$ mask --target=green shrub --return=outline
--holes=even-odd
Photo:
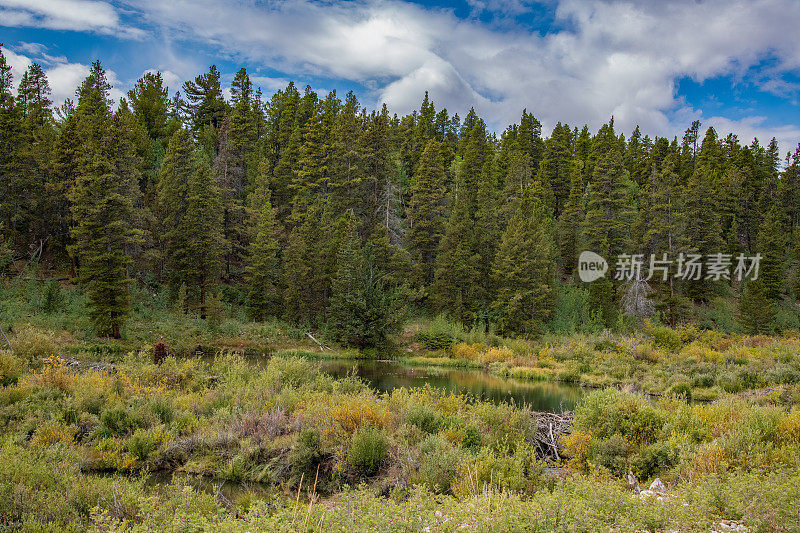
[[[418,331],[415,335],[415,340],[422,346],[427,349],[432,350],[448,349],[457,341],[464,332],[460,324],[450,321],[445,316],[441,315],[435,318],[426,329]]]
[[[382,431],[376,429],[360,427],[353,435],[347,454],[347,462],[357,475],[364,477],[368,477],[375,474],[386,456],[388,445],[386,437]]]
[[[300,433],[296,442],[289,455],[289,463],[292,471],[290,485],[294,486],[300,483],[301,477],[304,481],[304,484],[313,482],[318,467],[321,463],[323,456],[321,448],[321,439],[319,431],[315,429],[303,429]]]
[[[129,439],[127,444],[129,453],[143,462],[158,448],[158,444],[161,436],[155,432],[142,429],[137,429]]]
[[[0,386],[3,386],[15,383],[22,374],[25,366],[22,360],[14,355],[13,353],[7,350],[0,350]]]
[[[122,436],[130,434],[140,426],[141,422],[140,418],[122,407],[112,407],[104,410],[100,417],[101,425],[99,429],[104,435]]]
[[[619,433],[630,442],[637,445],[654,442],[659,436],[667,418],[664,411],[653,406],[648,400],[641,396],[609,388],[592,392],[585,396],[575,411],[575,429],[584,430],[601,439],[605,439]]]
[[[460,497],[474,496],[480,494],[487,488],[491,490],[503,489],[522,493],[531,494],[543,483],[545,466],[543,462],[538,459],[534,450],[524,440],[516,443],[511,447],[494,451],[487,447],[482,448],[477,455],[466,457],[459,466],[457,479],[453,486],[453,493]]]
[[[663,470],[671,467],[677,462],[678,456],[677,451],[671,448],[668,442],[662,441],[643,447],[641,451],[631,457],[631,469],[639,480],[645,480],[654,477]]]
[[[38,329],[27,327],[17,332],[13,342],[14,351],[16,355],[28,361],[32,361],[56,354],[57,350],[56,344],[49,334]]]
[[[655,345],[663,349],[674,352],[679,350],[682,346],[682,342],[680,334],[671,328],[663,326],[652,326],[649,331],[649,333]]]
[[[456,477],[459,465],[463,457],[464,452],[455,447],[440,435],[430,435],[420,443],[419,448],[420,456],[418,469],[411,478],[415,483],[427,485],[429,489],[438,493],[449,492]]]
[[[465,449],[476,450],[480,448],[482,443],[482,439],[481,434],[477,427],[472,424],[468,424],[464,429],[463,439],[461,444]]]
[[[159,421],[165,424],[169,424],[175,418],[175,410],[171,403],[166,398],[155,398],[150,403],[150,411],[157,417]]]
[[[628,464],[627,460],[628,448],[622,435],[618,434],[614,434],[609,438],[604,440],[594,441],[589,453],[589,462],[605,468],[613,474],[617,476],[622,476],[628,471]]]
[[[42,299],[41,308],[43,312],[49,314],[58,312],[62,310],[64,305],[64,299],[59,281],[55,279],[51,279],[47,284]]]
[[[669,393],[675,396],[681,397],[685,398],[689,400],[692,398],[692,384],[686,381],[679,381],[670,386]]]
[[[407,410],[406,417],[406,422],[410,424],[418,427],[423,431],[427,433],[434,433],[438,432],[442,424],[441,416],[432,408],[426,405],[420,404],[414,404]]]

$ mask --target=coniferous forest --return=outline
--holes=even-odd
[[[201,319],[222,302],[244,309],[253,321],[276,316],[305,326],[326,326],[337,340],[356,347],[380,346],[407,314],[446,315],[468,327],[491,328],[504,335],[528,337],[563,328],[564,317],[554,317],[557,306],[582,310],[568,320],[570,329],[618,327],[631,317],[623,303],[628,284],[614,278],[582,285],[575,272],[579,252],[589,249],[612,261],[623,254],[762,255],[758,280],[748,284],[732,279],[650,279],[644,293],[650,316],[669,325],[706,320],[708,327],[718,327],[704,310],[739,304],[738,323],[745,331],[763,333],[798,325],[794,300],[800,290],[800,151],[780,155],[776,140],[741,139],[692,122],[681,138],[651,137],[639,130],[620,132],[612,118],[596,132],[581,124],[558,124],[548,133],[530,111],[522,110],[519,122],[495,133],[472,109],[463,117],[438,108],[425,94],[417,111],[400,117],[385,107],[368,111],[353,95],[319,94],[290,84],[266,99],[242,67],[233,80],[229,101],[224,98],[219,73],[213,65],[170,97],[160,73],[146,73],[119,103],[109,100],[110,85],[98,60],[71,100],[54,110],[43,68],[32,63],[20,80],[13,80],[5,59],[0,59],[0,102],[2,146],[0,208],[3,270],[36,259],[68,273],[88,295],[87,311],[101,336],[119,337],[129,312],[129,285],[169,289],[171,298]]]
[[[681,136],[667,138],[619,129],[612,117],[596,131],[583,124],[558,123],[549,130],[536,117],[536,97],[515,122],[499,132],[494,118],[449,112],[422,92],[418,109],[404,116],[358,103],[356,96],[289,85],[265,96],[242,67],[228,87],[214,65],[178,87],[167,87],[161,73],[149,70],[120,98],[99,60],[65,103],[56,105],[43,67],[32,61],[17,80],[0,46],[0,531],[303,531],[531,531],[799,531],[800,510],[800,148],[783,155],[776,139],[743,139],[692,121]]]

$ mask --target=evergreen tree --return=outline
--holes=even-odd
[[[352,220],[347,237],[340,249],[337,258],[338,267],[336,276],[333,281],[329,321],[331,332],[338,341],[348,346],[362,347],[380,347],[386,344],[388,335],[396,331],[399,319],[395,301],[391,294],[384,290],[381,273],[375,268],[371,245],[362,250],[359,238],[354,229]]]
[[[222,204],[220,192],[216,185],[210,168],[204,158],[199,158],[194,171],[189,177],[186,187],[186,215],[185,219],[187,268],[185,274],[190,301],[195,303],[199,310],[200,318],[205,319],[209,310],[208,296],[214,293],[221,273],[223,241],[222,228]]]
[[[574,159],[571,166],[570,179],[570,191],[568,200],[556,226],[556,237],[563,270],[564,274],[568,276],[572,274],[575,268],[580,251],[579,249],[581,234],[581,228],[585,216],[584,209],[584,203],[585,187],[582,172],[582,161]]]
[[[433,282],[436,252],[444,232],[445,214],[445,185],[446,177],[442,159],[442,148],[439,142],[431,139],[422,154],[419,165],[415,173],[415,181],[412,187],[408,215],[410,226],[408,234],[408,245],[415,263],[418,283],[424,286]]]
[[[228,106],[224,99],[220,82],[220,74],[216,66],[212,65],[207,73],[197,76],[194,80],[185,82],[183,86],[183,92],[188,101],[188,112],[192,131],[199,143],[209,155],[213,155],[217,142],[217,132],[228,110]]]
[[[504,334],[535,334],[541,332],[551,315],[555,299],[555,280],[554,276],[555,254],[552,219],[541,198],[536,198],[533,189],[528,189],[523,196],[516,211],[504,233],[492,269],[492,276],[496,289],[496,296],[491,306],[497,314],[498,330]]]
[[[182,285],[189,285],[186,273],[189,268],[187,224],[186,220],[188,203],[188,183],[197,166],[195,151],[188,130],[180,129],[174,133],[169,143],[160,172],[158,187],[158,212],[162,221],[160,242],[163,247],[169,274],[169,282],[174,296]]]
[[[630,241],[629,229],[633,214],[628,199],[628,191],[626,187],[626,177],[619,151],[613,144],[610,149],[598,159],[594,167],[588,204],[582,231],[582,241],[584,248],[598,253],[610,262],[614,261],[617,255],[625,252],[629,249]]]
[[[714,192],[721,173],[719,149],[715,131],[709,128],[694,166],[694,170],[682,193],[681,203],[684,207],[684,215],[686,223],[680,243],[679,250],[687,254],[696,254],[704,258],[710,255],[722,252],[723,243],[717,199],[719,195]],[[705,278],[705,272],[696,280],[684,281],[686,295],[697,301],[708,301],[714,289],[714,282]]]
[[[539,171],[539,180],[553,191],[554,202],[553,206],[554,216],[559,217],[567,201],[571,185],[570,168],[572,153],[572,133],[568,125],[558,123],[554,129],[550,138],[544,142],[544,154]]]
[[[758,239],[759,246],[758,251],[761,255],[759,276],[765,297],[772,301],[778,300],[783,292],[785,273],[785,259],[787,247],[789,243],[785,229],[784,217],[778,206],[774,205],[769,210],[764,217],[760,227]]]
[[[89,127],[80,149],[79,173],[70,194],[72,226],[69,231],[74,243],[68,248],[78,265],[78,280],[85,287],[89,304],[89,314],[99,332],[117,339],[129,310],[127,266],[132,262],[125,250],[140,237],[133,224],[136,181],[128,163],[133,159],[132,147],[118,129],[110,124],[107,93],[109,86],[99,62],[94,62],[90,75],[80,87],[77,114]]]
[[[256,223],[249,249],[249,262],[246,279],[248,294],[247,299],[248,311],[251,317],[256,320],[262,320],[268,316],[280,316],[281,292],[280,284],[281,280],[280,251],[281,247],[278,237],[278,229],[275,217],[275,212],[270,202],[270,191],[264,184],[252,194],[251,207]]]
[[[12,93],[13,79],[11,69],[0,46],[0,221],[4,222],[5,230],[4,236],[13,242],[17,236],[16,227],[18,218],[24,216],[23,212],[17,208],[21,192],[21,188],[17,186],[20,170],[18,166],[17,151],[20,141],[21,123],[17,107]]]
[[[739,301],[739,320],[742,327],[747,334],[767,334],[772,332],[777,311],[773,303],[767,295],[766,290],[761,280],[755,280],[746,283]]]

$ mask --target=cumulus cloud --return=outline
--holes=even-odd
[[[110,34],[128,37],[142,37],[143,31],[123,25],[116,9],[107,2],[92,0],[0,0],[0,25],[11,27],[33,27],[57,30],[90,31],[102,34]]]
[[[800,41],[794,36],[800,24],[800,3],[795,0],[679,0],[544,0],[552,10],[555,30],[541,34],[518,25],[483,23],[475,19],[458,19],[452,10],[432,8],[396,0],[352,0],[348,2],[319,2],[311,0],[277,0],[269,2],[236,0],[121,0],[119,9],[106,2],[83,0],[0,0],[0,7],[33,17],[41,24],[61,24],[97,32],[119,32],[121,11],[132,13],[163,43],[165,53],[152,66],[174,74],[171,87],[205,69],[191,68],[196,60],[194,48],[175,53],[176,43],[197,43],[213,48],[224,57],[285,73],[286,78],[318,76],[359,82],[367,91],[368,106],[386,102],[394,112],[405,113],[418,106],[425,89],[438,105],[463,115],[472,106],[498,130],[518,118],[524,107],[541,119],[547,131],[559,121],[596,128],[612,116],[624,132],[638,124],[649,134],[670,135],[682,133],[688,116],[731,129],[743,139],[758,131],[760,137],[779,137],[784,152],[798,142],[796,125],[772,126],[755,116],[736,121],[708,116],[688,108],[676,89],[676,81],[688,77],[698,82],[728,76],[753,89],[795,101],[800,87],[789,75],[800,70]],[[474,10],[515,16],[530,10],[536,0],[468,0]],[[255,80],[273,91],[286,84],[284,77]],[[65,20],[53,6],[80,5]]]
[[[16,53],[12,50],[3,47],[3,53],[11,66],[15,88],[28,66],[35,61],[43,67],[51,89],[51,99],[56,107],[60,106],[68,97],[74,99],[77,88],[89,74],[90,66],[85,64],[69,62],[65,57],[54,57],[47,54],[45,46],[37,43],[23,43],[27,45],[18,47],[19,50],[27,50],[35,53],[30,56]],[[121,89],[122,84],[114,70],[106,70],[107,79],[113,88],[108,92],[116,104],[125,94]]]
[[[768,57],[778,59],[771,78],[758,81],[763,90],[785,93],[797,89],[781,79],[781,73],[800,68],[800,41],[792,36],[800,23],[800,4],[792,0],[711,0],[699,3],[692,0],[631,2],[562,0],[555,9],[555,18],[566,29],[543,36],[519,29],[496,28],[471,20],[459,20],[453,13],[390,0],[357,1],[338,4],[293,0],[274,3],[250,3],[135,0],[132,4],[173,37],[204,40],[241,59],[267,63],[286,72],[344,78],[372,87],[374,103],[385,102],[401,113],[416,107],[426,89],[436,102],[460,113],[474,106],[479,112],[496,120],[495,128],[516,119],[524,107],[533,112],[550,128],[557,120],[597,127],[613,115],[620,126],[628,129],[639,123],[649,133],[673,134],[686,126],[674,122],[682,103],[676,94],[675,80],[687,76],[699,81],[723,75],[745,75],[748,69]],[[518,14],[529,6],[527,0],[490,0],[473,6]],[[746,131],[746,123],[730,122],[730,126]]]

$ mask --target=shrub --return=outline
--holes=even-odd
[[[41,304],[42,311],[49,314],[61,311],[64,305],[64,300],[59,281],[55,279],[51,279],[46,285]]]
[[[347,462],[357,475],[364,477],[368,477],[375,474],[386,456],[388,445],[386,437],[382,431],[375,429],[361,427],[353,435],[347,454]]]
[[[614,434],[610,438],[603,440],[594,442],[590,450],[589,459],[592,463],[605,468],[613,474],[617,476],[622,476],[627,472],[628,468],[627,458],[628,452],[628,448],[622,435],[618,434]]]
[[[560,438],[564,454],[568,459],[567,464],[573,469],[584,472],[588,471],[588,456],[592,439],[591,434],[581,431],[575,431]]]
[[[315,477],[317,469],[321,463],[323,456],[321,448],[321,438],[318,430],[312,429],[303,429],[300,433],[296,442],[289,455],[289,462],[292,473],[290,484],[294,485],[299,483],[301,478],[305,480],[304,483],[311,483]]]
[[[16,383],[18,379],[22,374],[24,370],[24,365],[23,361],[8,350],[0,350],[0,386],[4,386]]]
[[[57,350],[56,344],[50,335],[44,332],[31,327],[27,327],[16,333],[13,344],[15,354],[20,357],[29,361],[33,361],[37,359],[53,355]]]
[[[676,450],[672,449],[668,442],[662,441],[643,447],[641,451],[631,457],[631,469],[639,480],[650,479],[656,475],[663,469],[668,468],[674,465],[679,457]]]
[[[150,410],[162,423],[169,424],[173,419],[175,415],[175,411],[173,406],[167,399],[158,397],[150,401]]]
[[[375,406],[372,402],[362,397],[352,397],[347,399],[344,403],[334,408],[332,412],[332,417],[334,421],[338,423],[345,432],[350,434],[362,427],[378,427],[382,426],[382,419],[376,411]]]
[[[48,446],[58,444],[68,446],[74,444],[75,427],[71,426],[67,426],[59,422],[53,421],[48,421],[36,429],[31,439],[31,444],[35,446]]]
[[[137,429],[128,441],[127,446],[130,453],[139,460],[144,461],[157,449],[163,437],[159,430],[151,430]]]
[[[452,350],[454,359],[464,359],[472,361],[476,361],[479,359],[481,352],[481,345],[462,343],[454,345]]]
[[[655,345],[663,349],[673,352],[678,351],[682,345],[681,335],[671,328],[663,326],[653,326],[649,329],[649,333]]]
[[[484,446],[477,455],[466,458],[459,466],[457,480],[453,486],[453,493],[460,497],[474,496],[480,494],[486,489],[493,490],[501,489],[530,494],[542,483],[544,471],[544,464],[537,458],[533,449],[523,441],[515,443],[512,451],[508,448],[496,452]]]
[[[441,416],[432,408],[426,405],[415,403],[408,408],[406,415],[406,422],[419,428],[426,433],[436,433],[440,429],[442,422]]]
[[[100,417],[101,426],[100,430],[103,434],[117,436],[123,436],[131,433],[140,426],[141,422],[138,416],[121,407],[112,407],[104,410]]]
[[[577,430],[587,431],[599,439],[606,439],[618,433],[633,445],[647,444],[655,441],[662,429],[666,420],[666,413],[662,410],[656,408],[646,399],[641,396],[623,392],[613,389],[597,390],[585,396],[575,411],[575,420],[574,425]]]
[[[433,491],[438,493],[449,492],[458,472],[458,466],[465,454],[442,437],[437,435],[430,435],[419,444],[420,464],[412,479],[415,483],[427,485]]]
[[[463,329],[460,324],[452,322],[442,315],[435,318],[426,329],[418,331],[415,335],[415,340],[426,349],[433,350],[446,349],[450,348],[463,333]]]

